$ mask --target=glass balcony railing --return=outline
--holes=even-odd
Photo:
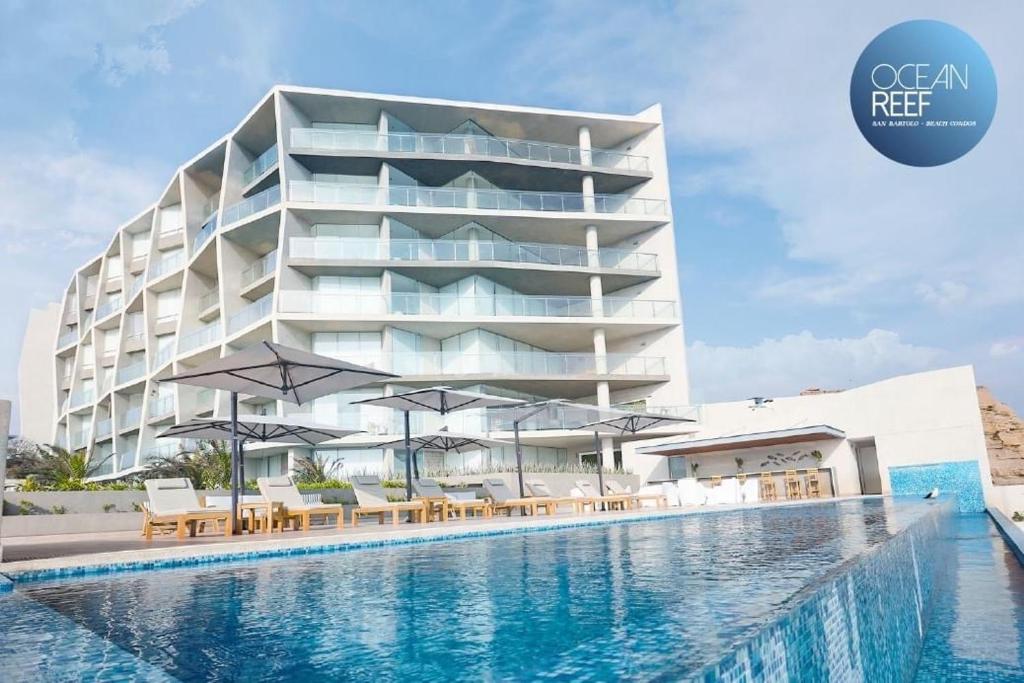
[[[59,348],[63,348],[78,341],[78,330],[73,330],[63,334],[58,338],[57,347]]]
[[[140,407],[132,407],[123,412],[118,418],[118,426],[119,430],[124,430],[139,427],[141,420],[142,412]]]
[[[499,353],[474,354],[443,352],[411,352],[386,354],[384,358],[387,369],[402,375],[444,375],[499,374],[563,377],[577,375],[622,375],[653,376],[666,374],[665,358],[661,357],[638,356],[633,354],[613,353],[600,357],[592,353],[564,353],[540,351]],[[344,360],[359,361],[356,357]]]
[[[175,354],[174,346],[173,343],[167,345],[165,348],[157,350],[153,357],[151,368],[153,370],[162,367],[172,360]]]
[[[274,271],[277,263],[277,251],[275,250],[270,252],[243,270],[240,276],[240,284],[243,289],[254,283]]]
[[[651,216],[664,216],[666,212],[665,200],[641,198],[615,194],[600,194],[585,196],[581,193],[543,192],[510,190],[401,186],[382,188],[375,185],[350,184],[316,181],[289,181],[290,200],[302,202],[470,209],[507,211],[578,212]]]
[[[118,454],[118,471],[124,471],[130,469],[135,466],[136,455],[134,451],[130,450]]]
[[[371,131],[355,131],[313,128],[293,128],[291,132],[291,147],[301,149],[335,151],[386,151],[390,152],[477,156],[499,159],[538,161],[637,171],[649,171],[648,157],[613,150],[599,149],[583,150],[579,147],[554,143],[476,135],[443,134],[411,132],[378,133]]]
[[[513,263],[526,263],[578,267],[599,266],[603,268],[614,268],[656,272],[658,268],[656,255],[623,249],[601,249],[592,253],[583,247],[553,244],[457,240],[420,240],[402,239],[386,241],[325,236],[321,237],[294,237],[290,239],[291,255],[296,258],[335,260],[458,261],[495,261]]]
[[[137,379],[145,374],[146,370],[146,364],[144,360],[141,360],[125,366],[118,369],[116,375],[117,384],[123,384]]]
[[[151,281],[168,274],[180,268],[184,265],[184,253],[178,249],[173,254],[151,264],[148,279]]]
[[[148,414],[150,418],[160,417],[174,413],[174,396],[165,396],[152,399],[148,408]]]
[[[199,301],[200,311],[205,311],[215,306],[219,306],[219,291],[215,288],[201,296]]]
[[[131,329],[133,330],[127,330],[125,334],[125,341],[126,345],[131,344],[137,344],[142,345],[145,341],[145,331],[143,330]]]
[[[70,442],[72,450],[76,450],[87,447],[91,437],[90,429],[84,429],[72,432]]]
[[[142,277],[135,277],[128,293],[126,301],[131,301],[142,289],[146,280]]]
[[[215,232],[218,226],[217,217],[215,212],[204,224],[197,233],[193,242],[193,253],[196,253]]]
[[[72,408],[76,408],[90,403],[95,400],[95,389],[79,389],[79,390],[71,393],[69,397],[69,406]]]
[[[120,310],[123,306],[124,302],[121,296],[116,296],[109,299],[97,308],[95,312],[95,318],[98,320],[102,319]]]
[[[112,433],[112,420],[108,418],[97,422],[96,427],[96,435],[98,439],[108,436]]]
[[[218,320],[207,324],[182,336],[180,342],[180,352],[184,353],[208,344],[215,342],[221,338],[220,321]]]
[[[232,334],[266,317],[271,313],[272,307],[272,294],[267,294],[256,301],[246,306],[240,311],[229,317],[228,322],[228,333]]]
[[[275,185],[267,189],[229,207],[225,208],[223,216],[222,225],[228,225],[263,210],[280,203],[281,199],[280,185]]]
[[[278,164],[278,149],[276,143],[258,156],[249,167],[244,170],[242,176],[242,185],[246,186]]]
[[[210,218],[218,211],[220,202],[220,192],[217,192],[206,201],[203,206],[201,212],[204,217],[204,223],[209,221]]]
[[[388,297],[381,295],[359,295],[337,292],[291,290],[281,292],[280,312],[285,313],[328,315],[337,314],[367,316],[380,314],[479,317],[483,316],[534,317],[594,317],[600,315],[607,317],[667,319],[675,318],[675,305],[672,301],[627,299],[607,297],[601,300],[600,311],[595,312],[595,300],[581,296],[563,296],[557,297],[517,295],[470,296],[466,295],[423,293],[393,293]]]

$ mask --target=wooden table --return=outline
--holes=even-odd
[[[248,515],[249,527],[249,534],[256,533],[256,524],[258,512],[262,511],[267,522],[263,533],[272,533],[275,522],[280,521],[282,533],[284,529],[283,504],[280,502],[260,502],[258,503],[239,503],[238,510],[239,519],[236,521],[241,525]],[[244,525],[238,528],[243,529]]]

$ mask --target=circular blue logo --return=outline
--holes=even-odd
[[[985,52],[971,36],[950,24],[931,20],[914,20],[895,25],[878,35],[865,49],[856,63],[851,80],[850,97],[853,114],[861,133],[878,152],[899,163],[921,167],[939,166],[958,159],[978,144],[988,129],[995,113],[997,90],[994,70]]]

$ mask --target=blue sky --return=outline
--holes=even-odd
[[[1024,153],[1024,56],[1017,30],[1024,22],[1023,3],[861,2],[854,13],[841,3],[619,2],[106,2],[58,3],[0,2],[0,81],[7,105],[0,109],[0,263],[5,280],[3,307],[9,333],[0,339],[0,396],[16,396],[16,362],[28,309],[58,297],[72,269],[103,247],[116,226],[152,202],[178,166],[232,127],[274,83],[631,113],[661,101],[667,126],[693,400],[706,401],[792,393],[808,386],[842,388],[906,372],[973,362],[980,381],[1024,413],[1024,194],[1020,190],[1020,166]],[[927,169],[901,167],[878,154],[860,137],[847,104],[850,73],[862,48],[887,26],[912,18],[935,18],[959,25],[983,45],[994,65],[1001,90],[994,124],[980,146],[951,165]]]

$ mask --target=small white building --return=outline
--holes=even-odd
[[[699,428],[686,437],[633,443],[626,463],[648,481],[683,478],[734,477],[739,471],[750,477],[765,472],[803,471],[818,468],[824,486],[836,495],[880,494],[923,494],[933,488],[959,495],[961,510],[981,511],[994,497],[973,368],[966,366],[900,376],[844,391],[807,394],[799,396],[702,405]]]

